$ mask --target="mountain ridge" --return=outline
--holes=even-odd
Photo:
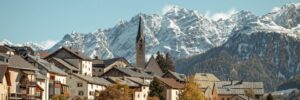
[[[212,19],[208,18],[201,14],[196,10],[192,10],[175,6],[170,9],[163,14],[146,14],[140,13],[129,20],[125,20],[121,21],[113,27],[105,29],[98,29],[97,31],[88,33],[82,33],[74,32],[67,34],[51,48],[47,51],[52,52],[62,46],[69,46],[79,49],[91,57],[98,56],[102,59],[106,59],[114,57],[119,57],[121,56],[127,58],[130,62],[134,62],[135,56],[134,48],[135,44],[134,38],[135,38],[137,31],[138,16],[142,16],[145,21],[144,28],[145,26],[146,44],[147,59],[158,51],[165,52],[170,52],[174,58],[184,58],[203,53],[212,48],[217,47],[225,43],[229,37],[234,35],[233,31],[244,29],[244,33],[249,34],[254,32],[265,31],[271,32],[276,31],[281,31],[297,38],[299,38],[299,34],[300,26],[296,26],[299,18],[299,3],[291,3],[283,6],[278,10],[266,14],[262,16],[258,16],[249,11],[240,11],[234,14],[230,17],[226,19],[220,19],[216,21]],[[284,20],[288,20],[290,19],[293,21],[281,21]]]

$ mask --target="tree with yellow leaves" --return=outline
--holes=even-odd
[[[249,98],[253,98],[255,98],[255,94],[252,88],[248,88],[250,89],[245,89],[244,92],[245,94],[248,98],[248,99],[249,100]]]
[[[96,100],[131,100],[132,96],[131,98],[132,93],[128,86],[127,85],[123,85],[118,82],[115,82],[117,83],[112,86],[108,86],[105,90],[100,92],[98,97],[97,95],[95,99]]]
[[[193,76],[189,76],[191,77],[188,77],[187,83],[185,85],[182,91],[179,96],[179,99],[182,100],[205,100],[205,98],[201,90],[200,85],[196,83]]]

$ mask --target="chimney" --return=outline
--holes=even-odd
[[[54,63],[50,63],[50,68],[51,68],[56,65]]]
[[[99,60],[98,56],[95,55],[94,58],[95,60]]]
[[[145,77],[143,77],[143,83],[145,83]]]
[[[38,62],[40,58],[38,57],[40,56],[34,56],[35,60]]]
[[[232,85],[233,84],[233,80],[230,80],[230,85]]]
[[[126,80],[126,76],[123,76],[122,79],[125,80]]]

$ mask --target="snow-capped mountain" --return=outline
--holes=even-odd
[[[202,53],[216,46],[218,46],[224,43],[230,34],[231,30],[236,24],[229,26],[222,24],[221,26],[221,22],[216,22],[208,18],[204,17],[196,11],[175,6],[163,15],[153,14],[149,15],[145,14],[139,14],[134,17],[128,21],[122,21],[112,28],[106,29],[99,29],[95,32],[91,33],[77,33],[75,32],[65,35],[63,39],[50,49],[50,51],[54,51],[62,46],[70,46],[75,47],[80,49],[92,57],[95,55],[99,55],[103,59],[114,57],[123,56],[130,60],[128,61],[134,62],[135,52],[135,38],[137,33],[138,25],[138,20],[139,16],[142,16],[144,20],[144,31],[146,39],[146,46],[147,58],[154,54],[158,51],[165,52],[169,52],[176,58],[180,58]],[[232,21],[230,21],[222,21],[222,23],[236,23]]]
[[[77,48],[91,57],[98,56],[102,59],[117,57],[124,57],[134,64],[135,60],[135,39],[137,35],[139,16],[142,16],[144,21],[144,32],[146,39],[146,57],[149,58],[158,51],[163,52],[170,52],[175,59],[181,59],[177,61],[177,70],[185,73],[206,72],[210,72],[215,74],[223,80],[234,77],[238,79],[244,79],[247,81],[259,81],[263,80],[267,90],[274,90],[282,82],[291,78],[300,73],[300,54],[299,50],[300,46],[300,3],[291,3],[285,5],[278,9],[262,16],[258,16],[248,11],[243,10],[236,13],[225,19],[221,19],[216,21],[208,17],[204,16],[197,11],[175,6],[166,11],[162,15],[158,14],[139,14],[135,16],[128,21],[122,21],[113,27],[106,29],[99,29],[95,32],[87,33],[81,33],[73,32],[65,35],[62,40],[48,50],[51,52],[63,46],[68,46],[73,48]],[[34,43],[27,43],[28,46],[39,48],[46,48]],[[6,40],[1,43],[14,45]]]
[[[227,39],[235,34],[231,31],[245,31],[241,33],[249,34],[255,32],[264,31],[275,32],[273,31],[284,32],[299,39],[300,27],[297,23],[299,23],[299,3],[292,3],[285,5],[276,11],[274,11],[262,16],[257,16],[248,11],[240,11],[226,19],[221,19],[216,21],[204,16],[204,15],[195,10],[191,10],[174,6],[162,14],[143,14],[141,13],[135,16],[130,20],[120,22],[112,28],[104,29],[99,29],[95,32],[87,33],[83,33],[73,32],[65,35],[62,40],[48,50],[51,52],[63,46],[69,46],[79,49],[91,57],[98,56],[103,59],[122,56],[126,58],[131,62],[135,62],[135,39],[138,27],[138,17],[142,16],[144,20],[144,32],[146,36],[146,48],[147,58],[158,51],[171,53],[173,57],[177,59],[191,56],[203,53],[212,48],[217,47],[225,43]]]
[[[233,35],[232,31],[241,30],[246,31],[242,33],[247,34],[260,31],[283,31],[297,37],[299,33],[299,26],[297,26],[299,22],[299,4],[287,4],[277,11],[269,13],[263,16],[257,16],[248,11],[241,11],[233,15],[229,18],[216,21],[209,18],[205,17],[197,11],[175,6],[162,15],[156,14],[138,14],[128,21],[122,21],[113,27],[108,29],[99,29],[95,32],[89,33],[79,33],[75,32],[65,35],[63,39],[50,49],[51,52],[63,46],[72,46],[80,49],[88,55],[92,57],[96,55],[103,59],[122,56],[127,58],[130,62],[134,62],[135,54],[135,39],[138,27],[138,17],[142,16],[144,20],[144,32],[146,36],[146,48],[147,58],[158,51],[165,52],[170,52],[174,58],[181,58],[203,53],[210,49],[221,45],[226,42],[229,37]]]
[[[1,41],[0,40],[0,45],[4,45],[17,46],[27,46],[32,48],[33,50],[38,51],[49,49],[43,44],[42,44],[31,42],[27,42],[19,44],[13,43],[10,41],[6,39],[5,39]]]
[[[232,21],[234,22],[238,22],[232,30],[227,41],[220,46],[211,49],[202,54],[183,59],[177,60],[177,70],[187,74],[190,74],[198,72],[206,72],[213,73],[223,80],[236,79],[242,79],[246,81],[263,81],[267,91],[276,90],[279,85],[288,80],[296,77],[300,72],[300,34],[299,28],[300,24],[299,20],[300,6],[299,4],[288,4],[275,11],[262,16],[255,16],[249,12],[242,11],[234,15],[228,19],[237,20],[243,20],[241,21]],[[227,25],[233,25],[232,23]],[[243,16],[237,17],[239,15]]]

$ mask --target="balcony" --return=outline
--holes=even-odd
[[[40,98],[34,95],[30,95],[22,93],[10,93],[9,96],[9,100],[25,100],[23,99],[28,100],[37,100],[35,99]]]

